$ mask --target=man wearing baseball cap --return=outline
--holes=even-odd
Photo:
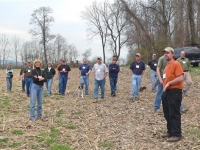
[[[88,95],[89,81],[89,75],[91,71],[91,66],[87,63],[87,59],[85,58],[84,57],[83,62],[79,67],[79,76],[81,84],[81,86],[84,86],[85,84],[85,94]]]
[[[105,87],[106,77],[108,73],[108,69],[104,63],[102,63],[102,59],[101,57],[97,57],[97,63],[95,64],[94,65],[92,69],[92,71],[94,74],[94,96],[93,94],[95,101],[94,99],[94,103],[96,103],[98,99],[98,90],[100,86],[101,89],[101,99],[104,99],[105,89]]]
[[[167,122],[167,132],[160,136],[163,138],[168,138],[166,142],[175,142],[180,140],[182,136],[181,127],[181,119],[180,108],[182,100],[183,77],[183,70],[179,62],[178,62],[173,59],[174,53],[174,49],[170,47],[166,47],[163,51],[164,52],[164,56],[167,62],[167,64],[164,70],[163,75],[163,89],[162,100],[164,116]]]
[[[140,53],[136,53],[135,57],[136,55],[136,57],[135,61],[132,62],[130,66],[130,70],[132,77],[132,85],[131,96],[130,100],[137,99],[139,98],[139,89],[141,84],[142,78],[143,73],[144,75],[145,69],[145,64],[142,60],[141,62],[141,55]]]

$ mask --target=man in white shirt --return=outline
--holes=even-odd
[[[97,58],[97,63],[95,64],[94,65],[92,69],[92,71],[94,74],[94,95],[93,93],[95,101],[93,102],[97,102],[98,98],[98,90],[100,86],[101,89],[101,96],[102,100],[104,98],[105,88],[105,84],[106,80],[105,80],[108,73],[108,69],[104,63],[102,63],[102,58],[100,57]]]

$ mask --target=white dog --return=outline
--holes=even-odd
[[[77,89],[78,95],[78,97],[82,97],[83,99],[83,86],[79,86]]]

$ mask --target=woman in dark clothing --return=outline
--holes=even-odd
[[[35,69],[31,71],[33,82],[31,89],[31,93],[30,106],[30,120],[35,120],[35,111],[34,113],[35,107],[35,102],[37,98],[37,119],[40,119],[42,116],[42,108],[43,92],[43,88],[44,82],[48,81],[46,80],[46,76],[45,73],[42,69],[41,71],[41,61],[38,59],[37,58],[34,62],[34,67]]]

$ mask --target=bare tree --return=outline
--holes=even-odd
[[[64,57],[66,57],[66,52],[67,42],[65,38],[59,34],[58,34],[56,38],[55,37],[54,45],[54,49],[55,47],[54,52],[54,56],[57,62],[61,57],[62,56],[63,58],[63,53],[61,53],[65,51],[65,53]]]
[[[76,62],[77,58],[79,55],[79,53],[76,47],[74,46],[76,45],[71,44],[68,46],[69,60],[75,62]]]
[[[91,55],[91,49],[87,49],[87,50],[84,51],[86,52],[82,53],[82,56],[88,60],[88,59]]]
[[[8,57],[10,52],[9,45],[9,38],[5,35],[1,35],[0,38],[0,45],[1,55],[2,53],[1,57],[3,61],[2,62],[3,68],[5,65],[5,61]],[[1,64],[1,59],[0,61],[0,66]]]
[[[81,17],[85,20],[87,21],[88,27],[87,32],[88,30],[89,36],[87,36],[91,38],[91,39],[96,36],[99,36],[101,39],[102,48],[104,61],[105,64],[105,49],[107,41],[107,34],[108,30],[107,26],[104,26],[103,19],[101,14],[102,6],[101,4],[97,4],[97,2],[93,2],[93,3],[90,7],[86,7],[86,10],[82,12],[82,13]]]
[[[13,49],[14,47],[15,60],[15,64],[17,67],[18,63],[18,60],[19,50],[21,46],[20,44],[20,40],[19,36],[15,36],[13,37],[12,37],[11,41]]]
[[[30,23],[30,24],[34,25],[34,28],[30,30],[30,32],[33,37],[40,38],[40,42],[43,46],[43,48],[44,58],[46,63],[48,62],[47,57],[47,43],[55,37],[55,36],[50,34],[50,26],[53,21],[54,23],[54,18],[51,16],[49,15],[54,11],[49,7],[41,7],[38,9],[34,10],[33,14],[31,15],[32,17]]]

